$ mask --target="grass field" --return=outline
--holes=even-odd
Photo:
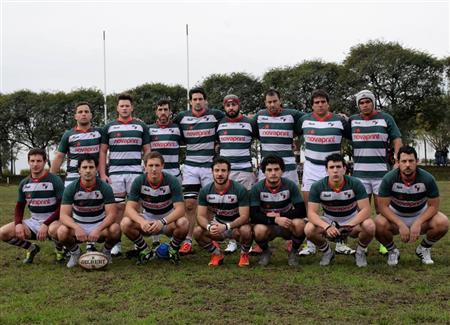
[[[369,267],[361,270],[355,267],[353,257],[337,256],[333,265],[327,268],[319,268],[319,256],[301,258],[299,269],[287,267],[287,257],[281,241],[275,241],[272,263],[266,268],[256,266],[257,258],[252,257],[253,266],[247,269],[240,269],[236,266],[238,255],[234,254],[226,258],[224,266],[216,269],[207,267],[209,256],[196,247],[196,254],[183,258],[180,266],[174,266],[164,261],[156,260],[145,266],[137,266],[130,260],[119,258],[104,271],[88,272],[78,268],[70,270],[63,266],[53,264],[53,248],[49,241],[41,245],[42,249],[32,265],[22,265],[24,251],[0,242],[0,324],[154,324],[199,324],[265,324],[269,323],[286,324],[308,323],[405,324],[417,323],[424,324],[450,324],[450,236],[448,235],[433,248],[434,266],[423,266],[414,254],[415,245],[399,245],[402,254],[399,266],[394,268],[387,267],[384,257],[378,255],[375,242],[370,245],[368,259]],[[17,186],[6,187],[0,186],[0,225],[11,221]],[[440,209],[450,216],[450,182],[439,182],[442,200]],[[131,248],[131,243],[125,239],[126,248]]]

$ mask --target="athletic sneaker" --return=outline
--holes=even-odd
[[[311,241],[307,240],[306,245],[299,253],[300,256],[305,256],[312,255],[316,254],[316,248],[314,244]]]
[[[156,241],[152,242],[152,248],[155,249],[161,244],[159,241]]]
[[[228,243],[228,244],[224,251],[226,253],[224,254],[229,254],[234,253],[237,249],[237,245],[236,240],[230,240]]]
[[[121,251],[121,242],[119,242],[112,248],[111,253],[111,255],[115,257],[117,257],[121,255],[122,254]]]
[[[295,267],[299,265],[299,254],[298,250],[291,249],[291,250],[288,254],[288,265],[294,267]]]
[[[65,254],[64,250],[59,250],[55,249],[55,259],[56,263],[62,264],[65,260]]]
[[[193,253],[192,244],[191,242],[185,241],[182,245],[179,251],[179,252],[181,255],[185,255]]]
[[[154,256],[154,251],[147,247],[147,248],[140,251],[138,257],[137,265],[143,265],[148,263]]]
[[[431,265],[435,263],[434,262],[431,258],[431,248],[426,248],[421,245],[419,245],[416,249],[416,255],[420,258],[422,263],[427,265]]]
[[[344,242],[336,242],[335,251],[337,254],[350,255],[351,255],[355,254],[355,250],[346,245]]]
[[[88,252],[92,252],[97,251],[97,249],[95,245],[95,242],[87,242],[86,245],[86,251]]]
[[[360,267],[367,267],[367,263],[366,254],[364,249],[357,249],[354,256],[355,256],[355,261],[357,266]]]
[[[320,266],[328,266],[334,258],[335,256],[334,252],[333,252],[330,247],[328,250],[323,253],[320,263]]]
[[[384,245],[380,244],[379,247],[379,254],[383,255],[383,256],[388,254],[388,250],[387,249]]]
[[[388,259],[387,264],[390,266],[396,266],[398,263],[400,257],[400,253],[398,249],[396,248],[388,252]]]
[[[245,253],[241,252],[239,261],[238,266],[241,267],[246,267],[250,265],[249,258],[249,253]]]
[[[180,255],[178,251],[171,247],[170,246],[168,251],[169,255],[169,260],[174,264],[178,264],[180,260]]]
[[[287,240],[285,244],[285,249],[287,252],[291,252],[293,243],[292,240]]]
[[[24,264],[32,264],[35,256],[39,253],[40,249],[40,248],[38,245],[34,244],[32,244],[26,253],[26,257],[23,261]]]
[[[269,264],[271,257],[272,253],[269,248],[260,254],[260,258],[258,264],[262,266],[267,266]]]
[[[211,254],[211,258],[209,263],[207,264],[210,266],[211,266],[215,267],[223,264],[224,256],[223,254],[218,255],[216,254]]]
[[[258,255],[262,253],[263,251],[261,247],[257,244],[256,244],[252,246],[249,252],[252,255]]]
[[[72,268],[78,265],[78,261],[81,255],[81,251],[79,246],[75,252],[71,252],[71,255],[69,260],[67,264],[68,269],[69,268]]]

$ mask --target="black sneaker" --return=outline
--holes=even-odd
[[[154,251],[149,248],[147,248],[139,252],[137,265],[143,265],[148,263],[154,256]]]
[[[35,256],[39,253],[40,249],[40,248],[38,245],[34,244],[32,244],[31,249],[27,250],[26,257],[23,261],[24,264],[32,264]]]

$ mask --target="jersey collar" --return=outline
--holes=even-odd
[[[361,118],[363,118],[365,120],[370,120],[374,117],[380,113],[374,109],[370,115],[368,116],[363,115],[362,113],[360,114]]]
[[[117,117],[117,121],[120,123],[124,124],[128,124],[132,122],[133,120],[134,119],[130,116],[129,118],[125,120],[119,117],[118,119]]]
[[[92,186],[88,187],[84,184],[83,183],[81,179],[80,180],[80,187],[87,192],[92,192],[96,186],[97,185],[96,181],[98,180],[95,178]]]
[[[147,179],[147,181],[149,185],[152,189],[156,189],[160,187],[163,182],[164,178],[164,174],[162,173],[161,172],[161,177],[158,183],[155,185],[151,182],[148,173],[146,177]]]
[[[226,119],[227,121],[232,123],[239,122],[244,118],[244,115],[243,114],[239,114],[236,118],[232,118],[226,117]]]
[[[215,185],[214,183],[214,189],[216,192],[218,194],[222,196],[226,193],[227,193],[230,188],[231,188],[231,184],[232,184],[230,180],[228,180],[226,185],[225,187],[222,191],[218,190],[216,186]]]
[[[48,171],[44,171],[46,172],[41,176],[37,178],[33,178],[30,173],[30,179],[33,181],[31,182],[37,183],[41,181],[41,180],[47,176],[48,176]]]
[[[80,133],[87,133],[91,131],[92,129],[92,127],[90,127],[87,129],[81,129],[77,126],[79,125],[75,126],[74,131]]]
[[[198,112],[192,109],[191,108],[191,112],[193,116],[199,118],[197,117],[201,117],[205,115],[207,111],[207,110],[205,107],[202,111]]]
[[[329,177],[328,180],[328,184],[335,193],[340,193],[344,187],[346,183],[346,180],[344,175],[344,178],[341,184],[336,188],[332,182],[331,184]]]
[[[409,187],[415,183],[417,176],[417,170],[416,170],[413,175],[411,181],[407,180],[401,173],[399,170],[399,172],[401,181],[407,186]]]
[[[321,122],[325,121],[329,119],[333,116],[333,113],[331,112],[329,112],[323,117],[318,116],[316,113],[313,113],[312,115],[317,121]]]
[[[278,193],[280,189],[282,184],[282,180],[280,178],[280,181],[275,188],[270,187],[269,182],[268,184],[267,179],[265,179],[264,184],[264,185],[272,194],[277,193]]]

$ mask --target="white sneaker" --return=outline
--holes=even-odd
[[[305,256],[312,255],[316,254],[316,247],[312,242],[308,240],[306,245],[299,253],[300,256]]]
[[[78,261],[81,255],[81,251],[79,247],[78,248],[78,249],[70,254],[70,258],[67,264],[67,266],[68,268],[72,268],[78,265]]]
[[[228,243],[228,244],[225,250],[223,251],[227,254],[230,254],[235,252],[237,249],[237,244],[235,240],[230,240]]]
[[[356,251],[348,246],[343,242],[336,242],[335,251],[338,254],[348,255],[352,255],[355,254]]]
[[[103,255],[104,254],[105,254],[108,260],[108,264],[112,264],[112,261],[111,250],[108,250],[104,248],[102,250]]]
[[[328,266],[334,258],[335,256],[333,251],[332,251],[330,247],[328,250],[323,253],[320,263],[320,266]]]
[[[434,262],[431,258],[431,248],[426,248],[421,245],[419,245],[416,249],[416,255],[420,258],[422,263],[427,265],[431,265],[435,263]]]
[[[355,261],[357,266],[360,267],[367,267],[367,263],[366,254],[364,249],[360,248],[355,251]]]
[[[390,266],[396,266],[398,263],[400,257],[400,253],[398,249],[396,248],[388,252],[388,259],[387,264]]]
[[[112,248],[111,253],[111,255],[115,257],[121,255],[121,242],[119,242]]]

